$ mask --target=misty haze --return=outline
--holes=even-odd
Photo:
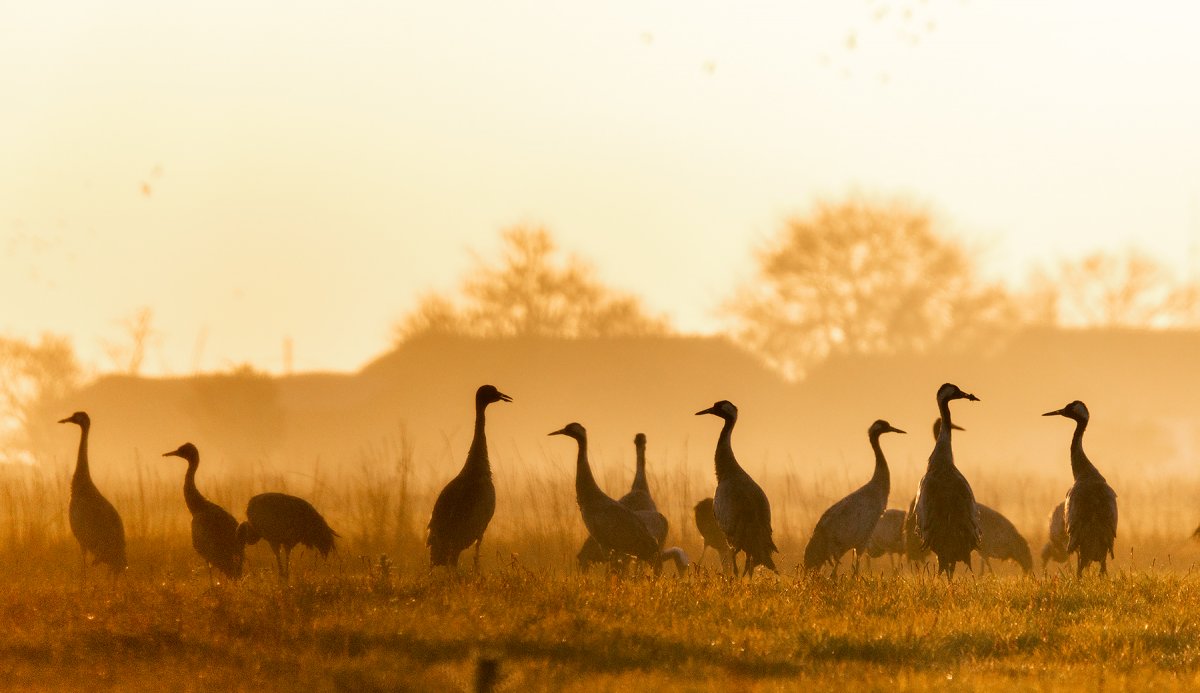
[[[15,105],[2,116],[0,191],[0,555],[5,557],[0,687],[30,690],[771,690],[844,685],[867,689],[1192,689],[1199,679],[1200,371],[1200,98],[1183,86],[1200,65],[1190,6],[1154,13],[1131,4],[1042,8],[942,1],[764,8],[644,6],[439,6],[172,9],[131,0],[108,10],[72,5],[69,20],[41,7],[22,8],[0,33]]]

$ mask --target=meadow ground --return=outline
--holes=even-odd
[[[704,569],[685,577],[627,577],[527,568],[518,559],[493,565],[483,574],[380,569],[379,563],[342,554],[326,564],[310,555],[297,556],[291,587],[277,584],[266,548],[251,547],[251,572],[239,583],[213,585],[183,541],[159,551],[162,561],[152,569],[132,571],[115,586],[99,569],[81,586],[72,548],[66,544],[25,565],[8,564],[0,591],[0,686],[30,690],[324,690],[328,691],[469,690],[478,657],[500,660],[499,690],[774,690],[849,686],[864,690],[957,689],[1186,690],[1200,685],[1200,574],[1150,569],[1076,580],[1063,574],[962,576],[951,585],[926,575],[878,573],[832,578],[799,574],[757,575],[752,582],[731,581]]]
[[[1188,536],[1194,527],[1196,484],[1169,479],[1121,483],[1122,523],[1110,579],[1077,579],[1059,566],[1026,577],[1009,562],[982,576],[961,571],[953,584],[877,561],[859,577],[808,576],[794,569],[819,510],[852,487],[853,479],[783,478],[766,487],[774,503],[781,575],[759,574],[750,582],[724,579],[710,550],[702,568],[679,580],[668,567],[661,578],[579,574],[572,559],[583,538],[567,465],[553,477],[529,468],[516,483],[498,479],[499,505],[485,544],[482,574],[475,575],[465,554],[461,573],[428,572],[421,528],[446,473],[421,475],[385,458],[335,472],[315,465],[303,474],[242,476],[201,467],[200,489],[239,516],[252,493],[280,488],[312,499],[343,537],[327,563],[310,552],[294,555],[292,585],[280,587],[266,546],[247,547],[247,574],[239,583],[214,585],[189,544],[187,512],[181,497],[182,465],[131,460],[98,482],[124,516],[131,567],[116,585],[98,568],[80,582],[78,555],[65,520],[71,459],[45,469],[0,469],[0,688],[28,690],[468,691],[480,657],[500,660],[499,691],[786,690],[849,687],[862,690],[1191,690],[1200,688],[1200,549]],[[1055,487],[1014,477],[1004,482],[980,479],[1029,539],[1035,557],[1044,538],[1045,514],[1057,499]],[[672,525],[668,543],[701,554],[690,506],[711,487],[710,470],[694,481],[666,466],[651,482]],[[625,487],[628,474],[615,474],[605,487]],[[895,491],[892,506],[907,502],[906,494]],[[916,479],[904,479],[895,488],[912,488]]]

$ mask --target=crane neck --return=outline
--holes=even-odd
[[[1096,467],[1092,464],[1084,452],[1082,443],[1084,432],[1087,426],[1087,420],[1077,420],[1071,443],[1070,452],[1073,478],[1077,480],[1084,477],[1097,476],[1103,478]]]
[[[491,479],[491,471],[488,456],[485,428],[485,411],[487,403],[478,401],[476,408],[473,438],[462,473]]]
[[[726,418],[719,436],[715,453],[715,470],[718,481],[722,480],[743,471],[736,459],[733,452],[731,440],[732,432],[736,422],[736,418]]]
[[[199,463],[198,459],[193,460],[188,460],[188,467],[185,476],[183,490],[186,505],[192,513],[199,511],[204,505],[206,500],[203,495],[199,492],[195,482],[195,478]]]
[[[92,485],[88,455],[88,441],[90,429],[90,424],[82,424],[80,439],[78,450],[76,467],[72,479],[72,487],[76,488],[82,485]]]
[[[598,485],[593,475],[588,458],[586,438],[577,438],[578,447],[575,485],[578,505],[582,506],[589,501],[593,501],[605,495]]]
[[[631,488],[632,491],[643,491],[648,493],[649,490],[645,467],[646,467],[645,448],[643,444],[636,446],[636,469],[635,474]]]
[[[952,425],[949,400],[938,399],[938,404],[941,423],[934,449],[929,459],[929,468],[940,466],[946,466],[953,467],[952,436]]]
[[[879,441],[880,434],[874,432],[870,437],[870,442],[875,458],[875,463],[874,472],[870,482],[873,485],[881,485],[885,491],[890,491],[890,471]]]

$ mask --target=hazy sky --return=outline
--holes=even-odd
[[[953,227],[986,249],[989,272],[1019,281],[1030,263],[1136,242],[1184,272],[1194,269],[1200,218],[1200,43],[1194,40],[1200,9],[1187,2],[812,2],[637,2],[530,2],[168,3],[148,2],[0,3],[0,332],[25,336],[48,330],[71,335],[86,361],[108,368],[101,341],[120,341],[120,320],[148,305],[160,334],[146,364],[150,372],[180,373],[247,362],[276,372],[285,336],[294,340],[296,369],[354,369],[387,347],[390,326],[425,289],[449,289],[469,263],[468,250],[493,251],[499,228],[524,221],[546,224],[567,248],[596,262],[603,280],[639,294],[686,330],[712,330],[712,309],[751,269],[751,249],[817,195],[839,195],[851,190],[913,196],[943,213]]]

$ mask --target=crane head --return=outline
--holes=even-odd
[[[90,425],[90,417],[86,412],[78,411],[68,417],[58,421],[58,423],[73,423],[85,428]]]
[[[712,407],[695,413],[697,416],[707,414],[711,414],[727,420],[736,420],[738,411],[736,406],[726,400],[717,401]]]
[[[892,426],[888,421],[880,419],[874,422],[869,429],[869,435],[873,437],[877,437],[881,434],[891,432],[903,434],[907,432]]]
[[[578,441],[582,441],[586,439],[586,430],[581,424],[573,422],[560,429],[547,434],[550,435],[562,435],[570,437]]]
[[[501,392],[495,387],[491,385],[483,385],[477,390],[476,397],[476,404],[483,406],[499,401],[509,402],[513,401],[511,397]]]
[[[184,459],[190,463],[198,461],[199,454],[197,449],[192,443],[188,442],[183,444],[175,450],[169,452],[163,453],[163,457],[175,456]]]
[[[980,401],[975,395],[962,391],[959,387],[951,383],[945,383],[937,391],[937,402],[949,401],[957,399],[966,399],[970,401]]]
[[[1052,416],[1057,415],[1072,419],[1078,422],[1082,422],[1086,423],[1089,419],[1089,412],[1085,404],[1082,401],[1076,400],[1070,403],[1061,409],[1045,413],[1043,416]]]

